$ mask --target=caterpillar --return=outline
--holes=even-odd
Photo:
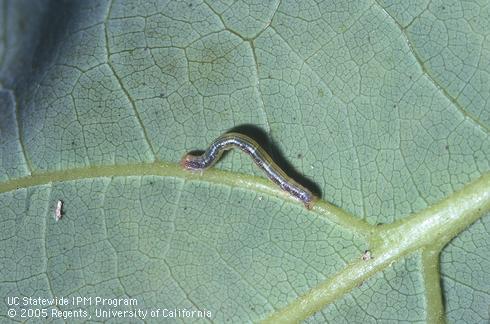
[[[245,135],[238,133],[227,133],[214,140],[203,154],[198,156],[190,154],[186,154],[182,159],[180,164],[185,170],[198,171],[203,171],[213,166],[219,159],[224,152],[233,148],[237,148],[246,153],[250,156],[258,167],[263,170],[268,178],[289,194],[303,203],[307,209],[311,209],[317,198],[308,190],[288,176],[272,159],[268,153],[255,141],[251,138]]]

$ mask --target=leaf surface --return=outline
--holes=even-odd
[[[82,305],[95,322],[108,319],[96,316],[96,310],[167,309],[210,310],[212,322],[304,321],[309,322],[485,322],[489,319],[490,99],[490,4],[479,1],[417,1],[416,5],[384,0],[367,2],[261,1],[150,1],[91,1],[61,3],[4,1],[0,7],[0,193],[0,296],[136,298],[138,306]],[[322,198],[311,212],[263,177],[246,154],[231,151],[212,169],[198,175],[181,170],[178,163],[184,152],[206,148],[217,136],[237,127],[253,133],[290,175],[318,190]],[[54,213],[58,199],[63,202],[63,218],[56,223]],[[9,309],[21,310],[5,303],[0,305],[0,316],[7,321]],[[57,309],[76,310],[74,303]]]

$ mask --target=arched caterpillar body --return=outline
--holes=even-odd
[[[264,171],[268,178],[278,185],[281,189],[287,192],[297,199],[304,203],[307,210],[312,208],[316,198],[311,192],[289,177],[271,158],[262,147],[259,146],[256,141],[245,135],[238,133],[227,133],[214,140],[206,151],[201,156],[196,156],[189,154],[185,155],[180,162],[182,167],[187,170],[200,171],[204,170],[214,165],[219,159],[225,150],[229,150],[235,147],[238,148],[250,156],[258,167]]]

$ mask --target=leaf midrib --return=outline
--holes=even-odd
[[[396,261],[418,250],[428,251],[434,254],[439,252],[454,237],[490,210],[490,173],[486,173],[476,180],[468,184],[459,191],[454,193],[443,200],[421,211],[392,224],[380,226],[369,238],[370,246],[370,251],[373,256],[372,260],[366,261],[359,258],[348,265],[343,269],[292,302],[284,308],[270,315],[265,321],[266,323],[287,322],[299,322],[331,303],[351,290],[376,273],[386,268]],[[433,263],[437,264],[439,258],[433,258]]]
[[[0,183],[0,194],[9,191],[52,183],[103,177],[108,178],[120,176],[158,176],[180,178],[191,181],[193,180],[225,185],[256,191],[264,194],[278,197],[286,201],[295,203],[304,207],[302,203],[298,201],[265,178],[212,168],[203,172],[191,172],[184,170],[177,164],[162,162],[149,163],[99,166],[95,167],[79,168],[48,172],[41,172],[28,176]],[[321,217],[325,217],[330,221],[364,236],[370,235],[375,227],[362,220],[327,202],[320,200],[315,206],[313,212]]]

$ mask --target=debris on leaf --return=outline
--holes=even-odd
[[[63,217],[62,206],[63,208],[63,201],[59,200],[58,201],[55,210],[55,220],[58,221]]]

